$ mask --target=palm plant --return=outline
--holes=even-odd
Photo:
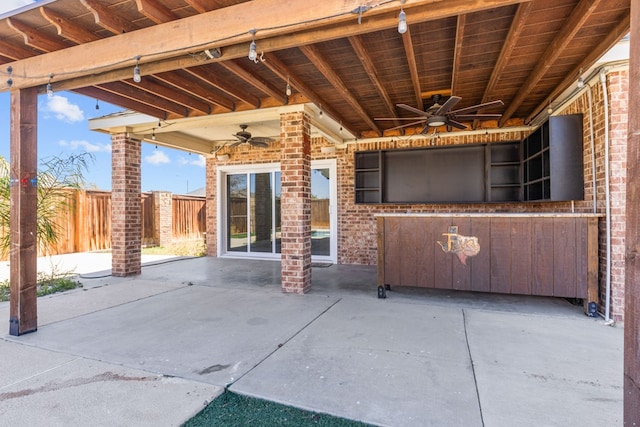
[[[37,238],[39,247],[45,251],[58,242],[60,226],[56,221],[62,210],[71,208],[72,194],[69,189],[81,189],[84,184],[84,174],[88,169],[88,162],[93,160],[93,156],[89,152],[79,154],[72,154],[65,157],[52,156],[42,159],[37,177]],[[4,157],[0,156],[0,255],[5,256],[8,252],[10,245],[10,235],[9,231],[10,223],[10,164]]]

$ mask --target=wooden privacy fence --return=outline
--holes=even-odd
[[[89,191],[68,190],[68,206],[59,212],[57,223],[59,227],[58,242],[50,247],[39,249],[40,255],[49,254],[53,255],[59,254],[90,251],[107,250],[111,248],[111,192],[93,190]],[[172,238],[175,241],[203,238],[206,230],[206,203],[204,197],[172,195],[171,208]],[[154,193],[142,193],[141,198],[142,220],[142,245],[156,245],[155,236],[154,230],[161,225],[156,222],[162,221],[155,213],[155,200]],[[9,230],[0,230],[1,234]]]

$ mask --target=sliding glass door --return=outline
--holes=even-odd
[[[235,167],[221,171],[222,194],[224,203],[219,211],[224,215],[225,220],[220,223],[222,227],[220,235],[224,237],[221,255],[247,256],[279,259],[281,251],[281,219],[280,208],[281,186],[280,182],[281,174],[279,170],[268,170],[264,167],[256,167],[252,170],[247,166],[245,170]],[[315,167],[312,162],[311,183],[311,247],[313,259],[334,261],[336,245],[332,207],[335,194],[335,163],[324,162]]]

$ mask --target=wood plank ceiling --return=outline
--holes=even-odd
[[[630,31],[630,0],[457,0],[359,1],[285,2],[273,0],[62,0],[38,2],[39,7],[25,8],[12,15],[0,17],[0,61],[5,78],[0,81],[0,90],[14,89],[37,85],[43,93],[49,81],[55,90],[69,90],[164,120],[259,109],[267,107],[312,102],[360,138],[397,135],[406,130],[390,130],[401,122],[374,120],[380,117],[410,117],[411,113],[396,107],[399,102],[421,109],[429,108],[433,94],[461,96],[457,109],[500,98],[505,105],[487,112],[504,114],[499,121],[468,123],[469,127],[481,128],[527,124],[557,96],[577,81],[581,71],[586,69]],[[247,59],[252,29],[256,29],[257,63]],[[402,35],[396,30],[401,6],[407,14],[408,31]],[[165,50],[138,56],[136,46],[143,52],[144,39],[154,46],[167,46]],[[187,49],[172,48],[170,40],[198,41]],[[202,15],[214,23],[206,32],[195,16]],[[133,67],[137,61],[143,78],[138,84],[133,79]],[[54,52],[69,52],[65,64]],[[286,96],[287,83],[292,87],[292,96]],[[163,24],[161,33],[151,30]],[[234,26],[237,33],[227,35]],[[104,38],[112,43],[99,44]]]

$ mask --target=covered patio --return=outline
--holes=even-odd
[[[400,426],[450,425],[497,427],[551,425],[622,425],[622,330],[584,316],[580,307],[561,299],[399,288],[385,301],[374,298],[376,269],[372,266],[337,265],[313,268],[314,287],[302,298],[280,292],[280,264],[274,261],[242,260],[205,257],[144,266],[140,275],[124,278],[96,272],[81,279],[85,288],[39,300],[39,332],[18,337],[0,334],[0,396],[2,421],[15,426],[46,425],[50,426],[135,424],[141,426],[180,425],[225,390],[377,425]],[[0,316],[8,315],[8,303],[0,303]]]
[[[313,170],[326,170],[335,188],[330,210],[332,249],[326,257],[336,264],[376,265],[378,245],[375,215],[446,212],[592,214],[603,218],[589,250],[597,253],[597,263],[589,265],[589,279],[597,281],[596,292],[588,294],[602,314],[624,322],[627,335],[625,379],[625,421],[640,419],[638,333],[638,244],[639,132],[638,75],[640,6],[628,0],[408,0],[373,2],[327,0],[317,4],[268,0],[210,2],[195,0],[47,0],[0,18],[0,60],[5,74],[0,90],[11,91],[11,162],[13,173],[11,195],[11,298],[9,318],[11,335],[23,335],[39,328],[36,292],[35,185],[31,183],[37,167],[37,95],[66,89],[129,109],[119,117],[93,122],[94,129],[112,134],[113,276],[122,277],[141,275],[140,240],[140,146],[147,141],[207,156],[207,240],[209,260],[229,253],[231,234],[228,228],[230,175],[243,173],[249,181],[259,175],[278,186],[277,214],[246,209],[255,222],[268,219],[281,292],[312,293],[313,252],[311,207]],[[565,157],[565,166],[579,158],[579,191],[568,197],[555,197],[554,190],[534,192],[536,183],[523,177],[531,165],[520,156],[495,167],[512,166],[511,181],[502,182],[484,169],[492,166],[490,155],[474,165],[482,180],[478,193],[462,200],[431,201],[390,196],[384,186],[394,181],[381,167],[358,166],[356,158],[369,151],[387,162],[399,151],[460,146],[479,146],[478,153],[489,153],[494,145],[506,142],[519,151],[533,132],[564,115],[582,115],[577,143],[580,155]],[[597,60],[630,33],[630,65],[597,68]],[[472,170],[468,163],[455,165],[458,171]],[[609,153],[610,147],[626,154],[624,158]],[[375,171],[376,186],[366,180]],[[251,135],[238,132],[245,124]]]

